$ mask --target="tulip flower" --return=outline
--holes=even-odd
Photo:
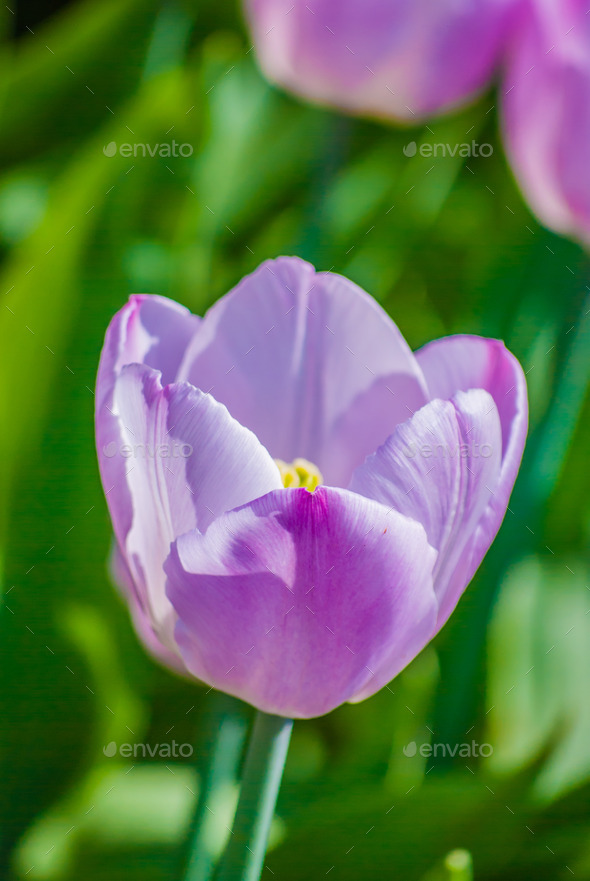
[[[355,114],[417,122],[466,103],[490,83],[495,72],[499,74],[504,137],[510,160],[523,193],[542,222],[555,231],[590,242],[590,181],[587,158],[590,152],[590,17],[584,0],[403,0],[246,0],[246,9],[261,66],[271,80],[308,99]]]
[[[502,521],[522,455],[527,426],[526,384],[521,367],[500,341],[459,335],[431,342],[414,355],[393,322],[370,296],[341,276],[322,272],[294,257],[265,262],[199,319],[171,300],[137,295],[114,317],[107,333],[98,373],[96,425],[100,471],[115,531],[117,569],[140,636],[161,660],[270,714],[308,718],[326,713],[343,702],[366,699],[397,675],[443,626],[478,567]]]

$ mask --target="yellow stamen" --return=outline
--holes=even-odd
[[[305,488],[312,493],[323,481],[322,474],[314,464],[302,458],[296,458],[291,465],[279,459],[275,459],[283,484],[287,488]]]

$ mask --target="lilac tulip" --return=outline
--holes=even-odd
[[[442,627],[478,567],[503,518],[522,454],[527,426],[526,384],[518,363],[500,342],[466,335],[437,340],[413,354],[392,321],[373,299],[351,282],[291,257],[265,263],[199,319],[171,300],[137,295],[116,315],[108,329],[98,375],[96,430],[101,473],[115,532],[119,576],[141,638],[160,659],[269,713],[312,718],[345,702],[365,699],[394,677]]]
[[[495,69],[512,5],[511,0],[247,0],[246,7],[261,65],[270,79],[307,98],[352,112],[411,121],[463,102],[486,86]]]
[[[522,8],[508,56],[507,73],[503,86],[504,132],[508,153],[520,184],[533,209],[548,226],[561,233],[590,242],[590,17],[586,0],[565,0],[555,3],[544,0],[527,1]]]

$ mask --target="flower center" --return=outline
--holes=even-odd
[[[302,458],[296,458],[291,465],[279,459],[274,459],[277,465],[285,488],[305,488],[312,493],[323,481],[322,474],[314,464]]]

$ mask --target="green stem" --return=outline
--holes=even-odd
[[[189,838],[190,846],[184,875],[185,881],[210,881],[220,853],[226,842],[218,837],[224,830],[219,825],[220,814],[226,810],[226,802],[231,792],[231,788],[236,785],[247,729],[247,717],[244,704],[226,694],[214,694],[206,725],[208,734],[198,762],[201,782],[198,801]]]
[[[255,721],[243,773],[241,792],[231,836],[222,861],[219,881],[258,881],[262,872],[270,827],[279,790],[290,739],[293,723],[290,719],[258,712]]]

